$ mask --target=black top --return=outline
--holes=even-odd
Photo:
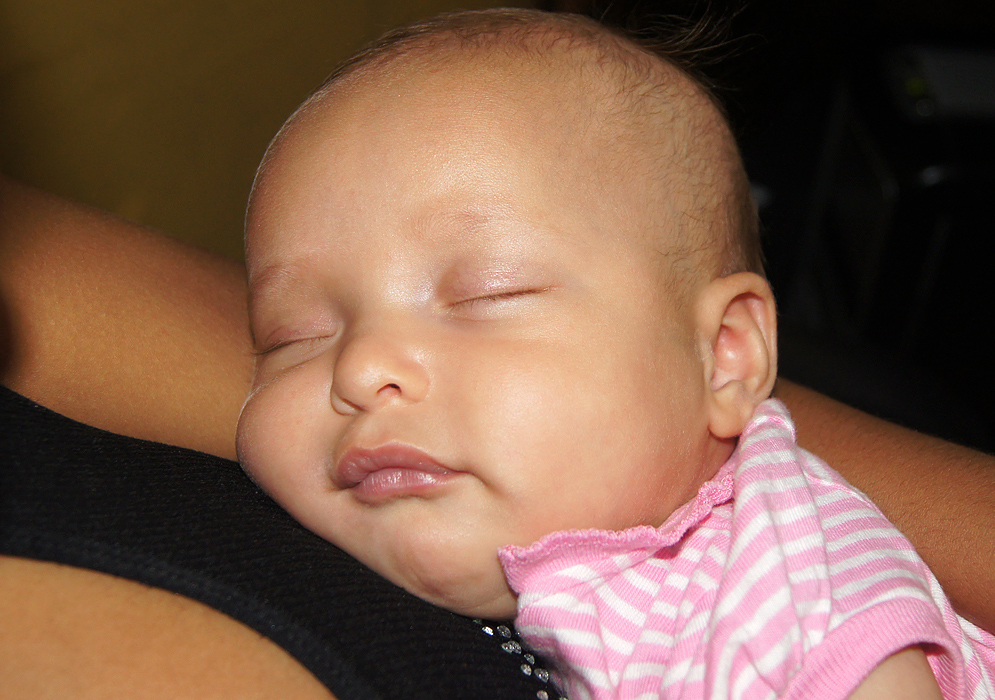
[[[213,607],[265,635],[292,655],[342,700],[405,698],[489,698],[533,700],[558,697],[541,665],[507,627],[471,620],[436,608],[390,584],[330,544],[302,528],[244,476],[237,463],[185,449],[116,435],[67,419],[0,386],[0,553],[68,564],[120,576],[178,593]]]

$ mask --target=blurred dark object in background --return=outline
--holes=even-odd
[[[987,451],[995,451],[995,285],[992,281],[995,184],[995,3],[887,0],[791,2],[784,0],[741,2],[550,0],[545,8],[585,12],[614,25],[640,28],[659,15],[726,18],[729,42],[706,57],[703,68],[719,85],[744,152],[765,228],[768,273],[780,303],[781,374],[884,418]]]

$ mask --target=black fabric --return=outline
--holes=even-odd
[[[116,435],[69,420],[0,386],[0,553],[74,565],[124,577],[189,596],[243,622],[287,650],[342,700],[405,698],[491,698],[532,700],[556,693],[540,674],[522,672],[529,659],[498,633],[488,636],[480,623],[437,609],[391,585],[331,545],[303,529],[249,481],[236,463],[188,450]]]

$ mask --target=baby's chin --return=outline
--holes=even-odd
[[[450,595],[443,599],[434,600],[427,597],[416,594],[434,604],[458,614],[468,617],[499,621],[506,621],[513,620],[517,611],[517,602],[515,597],[509,590],[488,599],[483,599],[479,596],[467,596],[461,592],[455,596]]]
[[[433,566],[424,565],[402,571],[394,570],[378,570],[380,574],[421,599],[455,613],[469,617],[493,620],[511,620],[515,617],[517,609],[516,597],[509,587],[499,565],[485,567],[487,571],[473,571],[454,566],[451,561],[441,565]]]

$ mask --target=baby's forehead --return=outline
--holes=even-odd
[[[291,122],[306,114],[312,124],[324,122],[325,126],[348,127],[375,136],[369,103],[377,100],[408,105],[413,112],[434,100],[450,101],[450,108],[479,113],[483,119],[499,118],[513,128],[522,122],[537,127],[531,137],[538,140],[559,142],[560,154],[564,159],[585,161],[578,167],[604,170],[606,161],[613,168],[634,173],[637,166],[665,167],[683,157],[680,149],[705,156],[710,145],[708,139],[688,139],[689,135],[715,129],[722,121],[708,97],[682,71],[657,57],[637,54],[635,48],[607,56],[603,50],[587,45],[555,47],[538,55],[519,48],[460,48],[395,57],[369,65],[323,89]],[[425,89],[425,85],[445,86],[442,91]],[[346,107],[360,103],[364,105],[353,110]]]
[[[666,61],[623,43],[607,46],[583,41],[545,43],[538,52],[533,45],[437,46],[375,61],[348,74],[323,89],[291,119],[281,136],[308,134],[307,142],[325,133],[347,133],[354,139],[377,140],[381,126],[372,115],[371,104],[398,107],[415,119],[427,113],[445,114],[446,109],[478,116],[482,126],[528,134],[512,145],[536,161],[536,167],[551,167],[538,160],[554,158],[588,181],[600,183],[600,196],[609,201],[623,187],[635,194],[627,205],[645,210],[647,218],[670,218],[665,215],[679,210],[689,213],[711,197],[720,197],[728,190],[708,181],[714,170],[708,163],[724,158],[724,121],[704,91],[681,71]],[[691,187],[705,193],[691,197]],[[529,148],[529,140],[537,142],[534,151]],[[307,147],[290,150],[306,154]]]

